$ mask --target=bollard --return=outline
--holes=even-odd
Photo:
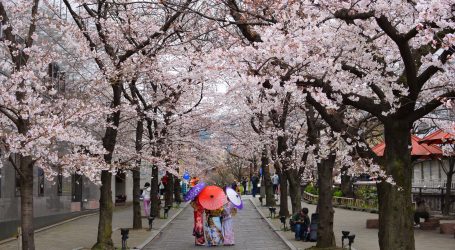
[[[263,205],[263,197],[259,197],[259,200],[261,204],[262,207]]]
[[[351,246],[354,241],[355,235],[350,235],[348,236],[349,244],[349,250],[351,250]]]
[[[270,214],[270,218],[274,218],[275,216],[276,210],[277,209],[273,207],[269,207]]]

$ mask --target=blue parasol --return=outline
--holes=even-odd
[[[185,203],[186,202],[189,201],[194,200],[205,187],[207,185],[203,182],[200,182],[197,184],[188,191],[184,198]]]

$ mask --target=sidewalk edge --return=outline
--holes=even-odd
[[[154,239],[157,235],[161,233],[161,231],[165,229],[183,210],[187,207],[189,203],[187,203],[182,207],[181,207],[180,211],[176,212],[167,222],[162,225],[159,229],[152,233],[152,235],[148,238],[141,244],[132,249],[142,249]]]
[[[282,229],[280,229],[275,227],[267,218],[261,210],[257,206],[253,201],[251,197],[249,200],[251,200],[250,201],[261,216],[268,224],[270,228],[274,229],[273,230],[288,247],[292,250],[297,250],[297,248],[287,239],[278,231]]]
[[[97,209],[98,210],[89,213],[71,218],[60,222],[34,230],[34,233],[37,233],[48,230],[66,223],[76,220],[80,219],[97,214],[99,210]],[[5,239],[1,241],[0,240],[0,245],[5,244],[12,241],[17,240],[17,237],[12,237],[10,238]]]

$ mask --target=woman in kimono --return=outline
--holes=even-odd
[[[206,217],[205,232],[207,244],[209,246],[218,246],[223,244],[223,237],[221,223],[221,216],[222,212],[223,208],[216,210],[206,210]]]
[[[231,202],[228,202],[224,207],[222,215],[222,232],[224,240],[224,245],[229,246],[231,246],[235,244],[234,235],[233,223],[233,219],[232,217],[236,215],[237,210]]]
[[[204,245],[205,244],[204,231],[203,220],[203,216],[204,208],[202,207],[197,199],[195,199],[195,200],[191,202],[191,204],[194,210],[194,219],[193,236],[195,236],[195,245],[200,246]]]

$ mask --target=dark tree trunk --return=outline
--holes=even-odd
[[[300,211],[302,207],[301,204],[301,195],[300,178],[297,170],[295,169],[288,169],[286,172],[288,179],[287,177],[289,184],[289,192],[291,200],[292,210],[292,214],[294,214]]]
[[[151,206],[150,215],[154,217],[158,218],[160,213],[160,208],[159,189],[158,170],[158,166],[153,166],[152,169],[151,188],[151,194],[150,192],[151,200]]]
[[[330,154],[327,159],[322,160],[320,164],[318,164],[318,178],[319,196],[318,203],[319,221],[317,233],[317,247],[322,248],[336,247],[334,232],[333,231],[334,213],[332,201],[333,169],[335,161],[335,154]]]
[[[97,243],[91,249],[98,249],[102,250],[107,249],[114,249],[113,242],[111,238],[112,232],[112,219],[113,209],[112,194],[111,183],[112,173],[108,171],[102,171],[101,175],[101,179],[102,185],[100,188],[100,200],[99,223],[98,228]]]
[[[166,173],[167,177],[167,181],[168,181],[166,186],[165,187],[165,206],[172,206],[173,204],[173,188],[174,190],[173,176],[171,173],[167,172]]]
[[[347,167],[343,167],[341,170],[341,190],[344,196],[352,198],[353,197],[352,178],[351,176],[347,174]]]
[[[141,210],[140,199],[139,199],[141,194],[140,185],[140,167],[138,166],[132,170],[133,176],[133,229],[141,229],[142,227]]]
[[[94,249],[107,250],[114,249],[113,242],[111,238],[112,232],[112,224],[113,208],[111,184],[112,173],[104,169],[101,174],[100,200],[99,219],[97,239],[96,244],[91,248]],[[113,127],[107,127],[103,139],[103,147],[109,152],[104,157],[104,159],[107,164],[111,164],[113,152],[115,148],[117,136],[117,130],[120,120],[120,110],[118,110],[109,115],[106,122],[113,125]],[[115,108],[121,104],[121,82],[116,82],[111,85],[113,92],[113,96],[112,107]]]
[[[269,168],[269,164],[268,151],[266,147],[264,147],[262,151],[261,162],[261,166],[263,170],[263,178],[265,187],[266,201],[266,206],[274,206],[276,205],[274,197],[273,189],[273,185],[272,185],[270,172]],[[263,186],[261,186],[262,190]]]
[[[133,229],[141,229],[142,227],[141,211],[140,200],[140,173],[141,159],[137,159],[135,168],[132,170],[133,174]],[[136,134],[136,153],[140,154],[142,147],[142,140],[144,129],[142,120],[137,121]]]
[[[289,217],[288,200],[288,187],[287,178],[286,174],[281,171],[278,174],[280,181],[280,208],[279,215],[282,216]]]
[[[451,156],[453,157],[449,157],[449,170],[446,175],[447,175],[446,182],[446,191],[444,197],[444,206],[442,211],[443,215],[450,215],[451,197],[451,186],[453,178],[453,176],[455,173],[455,157]]]
[[[182,202],[180,180],[177,176],[174,176],[174,198],[175,202],[179,203]]]
[[[378,184],[379,212],[379,241],[380,249],[385,250],[391,249],[414,250],[415,248],[413,226],[413,209],[411,201],[411,182],[412,172],[410,152],[410,135],[411,123],[396,121],[384,124],[384,131],[386,148],[385,149],[385,165],[386,173],[392,176],[396,186],[384,181]]]
[[[21,219],[22,241],[22,250],[35,250],[34,237],[34,225],[33,221],[34,217],[33,204],[33,162],[30,156],[25,157],[20,157],[20,169],[22,173],[20,180],[21,207]]]

